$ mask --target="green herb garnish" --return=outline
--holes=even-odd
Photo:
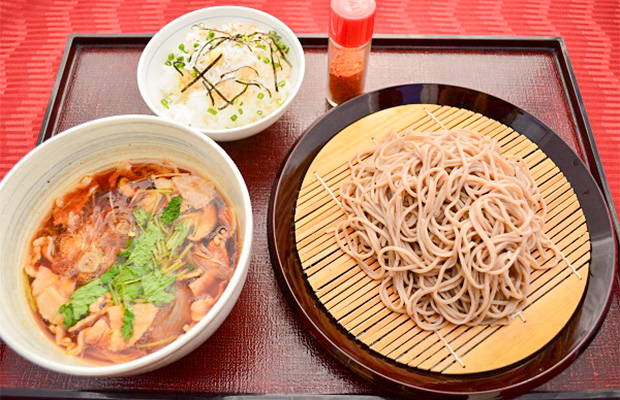
[[[263,99],[264,97],[264,93],[260,92],[259,94],[258,92],[257,98],[259,99]]]
[[[207,111],[211,114],[215,116],[217,113],[217,111],[215,109],[211,108],[210,107]]]
[[[91,282],[79,288],[71,295],[70,302],[63,305],[59,308],[59,312],[64,314],[64,324],[65,328],[69,328],[75,325],[81,319],[88,315],[89,311],[89,306],[98,298],[104,295],[107,291],[107,289],[103,287],[100,279],[96,279]]]
[[[238,118],[236,114],[233,114],[230,118],[233,122],[237,120],[237,118]]]
[[[157,306],[173,301],[175,297],[173,294],[167,292],[168,287],[174,283],[176,279],[176,275],[172,274],[163,274],[160,270],[156,270],[143,276],[141,280],[141,285],[144,291],[144,296],[148,302],[155,304]]]
[[[125,308],[123,318],[123,324],[121,330],[122,335],[125,340],[129,340],[133,334],[133,326],[135,317],[133,311],[129,308]]]
[[[137,207],[133,212],[133,214],[137,224],[142,225],[144,225],[147,221],[150,216],[150,213],[149,213],[140,207]]]
[[[164,209],[160,217],[161,222],[166,225],[169,225],[175,220],[179,217],[180,213],[181,200],[182,200],[181,196],[176,196],[171,199],[169,203]]]
[[[128,259],[127,263],[137,267],[141,267],[147,264],[151,261],[151,252],[156,242],[162,238],[162,234],[158,227],[154,223],[150,222],[144,232],[134,242],[134,247]]]

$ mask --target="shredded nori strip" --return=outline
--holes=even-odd
[[[245,41],[241,40],[243,37],[245,35],[240,33],[233,36],[233,35],[227,32],[226,32],[211,28],[203,28],[199,26],[197,27],[201,30],[206,30],[220,33],[228,36],[228,37],[224,39],[231,40],[232,40],[240,44],[245,45],[247,46],[250,51],[253,51]],[[193,25],[196,26],[198,25]]]
[[[283,59],[291,68],[292,66],[288,60],[287,59],[284,53],[280,47],[276,44],[274,39],[270,35],[270,38],[274,44],[278,51],[280,55],[281,59]]]
[[[250,85],[257,86],[257,87],[265,89],[268,93],[270,98],[271,97],[272,97],[271,91],[265,86],[261,83],[256,81],[242,81],[238,79],[235,81],[237,82],[244,85]]]
[[[201,82],[207,91],[207,93],[210,98],[212,105],[215,105],[215,101],[213,96],[211,92],[211,90],[207,85],[204,80]]]
[[[177,64],[182,64],[180,65],[184,66],[184,64],[178,61],[176,61],[172,63],[172,64],[175,70],[182,76],[184,76],[182,71],[177,67]]]
[[[222,55],[221,53],[207,68],[201,72],[195,67],[193,68],[197,74],[195,78],[181,90],[181,94],[186,90],[200,80],[207,91],[211,104],[215,106],[215,99],[212,93],[213,91],[227,103],[217,109],[221,110],[226,108],[246,92],[249,86],[256,86],[267,91],[268,95],[272,98],[272,92],[264,85],[258,81],[242,80],[235,76],[224,78],[226,76],[245,68],[252,69],[259,78],[260,74],[256,69],[251,66],[243,66],[236,69],[225,72],[220,75],[221,80],[214,83],[210,82],[205,76],[208,71],[218,62]],[[270,58],[274,76],[274,87],[276,92],[279,92],[277,77],[277,68],[281,68],[281,61],[284,60],[290,67],[291,65],[284,53],[277,43],[281,36],[262,32],[256,32],[247,35],[241,34],[233,35],[229,33],[215,29],[194,25],[201,29],[220,33],[225,36],[218,36],[209,40],[196,52],[189,57],[188,62],[190,62],[195,54],[197,60],[206,49],[206,55],[225,41],[229,40],[246,46],[250,51],[254,51],[247,42],[264,43],[264,46],[258,46],[265,50],[269,46]],[[242,90],[230,100],[217,89],[217,85],[234,79],[236,83],[245,86]],[[172,66],[183,76],[176,64],[180,62],[174,62]],[[277,50],[277,60],[273,49],[274,45]],[[254,37],[256,39],[247,40]],[[266,41],[267,37],[271,41]]]
[[[187,85],[181,90],[181,93],[185,92],[187,89],[197,82],[202,78],[203,78],[206,73],[221,59],[223,55],[221,53],[218,57],[201,72],[200,72],[198,76]]]
[[[204,77],[201,77],[203,81],[203,85],[207,84],[210,88],[208,94],[212,90],[216,92],[227,104],[224,106],[219,108],[220,110],[232,104],[230,100],[225,97],[216,87],[217,84],[222,83],[220,82],[216,83],[216,86],[203,76]],[[214,106],[214,101],[213,104]]]
[[[250,85],[245,85],[244,89],[238,94],[231,99],[231,104],[235,102],[236,98],[237,99],[244,94],[247,90],[249,86]],[[228,104],[221,108],[220,109],[220,110],[228,106]]]
[[[217,37],[212,39],[205,43],[197,53],[195,53],[197,58],[199,58],[202,52],[208,45],[217,40],[220,39],[220,41],[216,44],[212,46],[207,50],[206,54],[207,54],[218,46],[225,41],[229,39],[227,38]],[[191,60],[191,55],[190,57],[190,62]]]
[[[251,69],[255,72],[257,76],[260,76],[259,72],[254,68],[251,66],[243,66],[236,69],[221,74],[220,78],[222,78],[227,75],[238,71],[242,69],[247,68]]]
[[[272,66],[274,78],[274,83],[275,91],[278,92],[279,90],[277,84],[277,73],[275,65],[275,62],[273,58],[273,50],[271,45],[269,46],[270,52],[271,64]]]

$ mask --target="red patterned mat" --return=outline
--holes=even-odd
[[[437,0],[421,1],[379,0],[376,33],[541,35],[562,36],[566,42],[616,205],[620,207],[620,87],[620,0],[532,0],[528,1],[464,0]],[[0,177],[4,176],[15,163],[34,147],[68,34],[78,32],[154,32],[174,18],[194,9],[220,4],[214,1],[94,0],[37,0],[33,1],[3,0],[0,4]],[[261,9],[281,19],[297,32],[323,32],[327,31],[328,1],[311,2],[239,0],[237,4]]]

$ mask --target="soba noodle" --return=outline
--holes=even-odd
[[[455,131],[391,133],[379,144],[358,154],[349,161],[351,177],[344,181],[340,189],[341,205],[346,217],[334,229],[338,246],[354,259],[370,279],[381,280],[380,291],[381,301],[391,310],[409,315],[421,329],[437,330],[451,323],[459,325],[505,324],[526,305],[532,269],[542,268],[535,258],[536,249],[546,259],[548,250],[557,257],[562,257],[543,231],[545,208],[543,198],[523,160],[519,157],[500,154],[500,147],[495,141],[476,132],[460,130]]]

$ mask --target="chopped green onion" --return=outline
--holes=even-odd
[[[239,107],[238,112],[240,115],[243,115],[243,110],[240,108]]]
[[[238,118],[236,114],[233,114],[230,118],[233,122],[237,120],[237,118]]]
[[[286,54],[288,54],[290,49],[290,47],[287,47],[285,51]]]
[[[194,48],[195,48],[199,47],[199,43],[197,42],[195,43],[194,44]]]
[[[263,99],[264,97],[264,95],[261,91],[257,96],[258,99]]]
[[[277,68],[281,67],[280,63],[277,63],[277,62],[273,65]]]
[[[284,81],[280,81],[278,84],[278,86],[283,87],[285,86],[285,81],[283,80]]]
[[[243,106],[244,102],[242,100],[239,105],[242,106]]]
[[[257,59],[260,60],[261,60],[261,56],[259,55],[257,55]]]
[[[269,58],[265,57],[263,60],[263,61],[265,64],[269,64],[270,62]]]
[[[262,49],[265,50],[266,50],[266,46],[264,45],[257,45],[257,47]]]
[[[173,53],[170,53],[168,56],[168,60],[172,61],[172,59],[173,61],[175,57]]]
[[[165,63],[165,65],[170,66],[172,65],[171,61],[169,60],[168,59]]]
[[[259,115],[263,115],[263,111],[261,110],[257,110],[257,114]]]
[[[164,98],[161,99],[161,104],[167,109],[169,109],[168,100]]]
[[[279,105],[283,104],[284,100],[281,98],[280,97],[277,101],[278,106]]]
[[[183,43],[181,43],[178,47],[181,51],[187,53],[185,50],[185,47]]]
[[[179,56],[178,58],[177,56],[177,60],[178,62],[182,62],[184,61],[184,57],[183,56]]]
[[[207,110],[210,114],[215,115],[217,114],[217,111],[215,109],[211,108],[210,108]]]
[[[210,31],[208,35],[208,39],[212,39],[215,35],[215,32],[211,31]]]

